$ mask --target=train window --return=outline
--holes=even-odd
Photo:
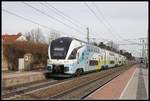
[[[101,56],[102,61],[103,60],[103,56]]]
[[[82,59],[84,59],[84,53],[82,53]]]
[[[74,49],[71,53],[68,59],[75,59],[76,57],[77,49]]]
[[[79,46],[81,47],[78,47],[74,49],[73,50],[70,55],[68,59],[75,59],[76,58],[77,50],[83,46]]]
[[[114,64],[114,61],[110,61],[110,64]]]
[[[93,66],[98,65],[98,61],[94,60],[90,60],[89,63],[90,66]]]

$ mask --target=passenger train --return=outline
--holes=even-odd
[[[126,62],[126,57],[111,51],[110,51],[88,44],[87,43],[74,38],[66,37],[63,37],[53,40],[49,46],[48,51],[48,55],[49,59],[47,61],[47,68],[48,72],[52,74],[65,75],[71,76],[74,75],[79,75],[85,72],[94,71],[94,70],[98,71],[102,69],[115,67],[118,66],[124,65]]]

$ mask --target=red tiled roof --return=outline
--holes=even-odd
[[[21,36],[23,34],[19,33],[16,35],[7,35],[9,34],[2,35],[2,38],[4,42],[12,42],[17,41],[15,40]]]

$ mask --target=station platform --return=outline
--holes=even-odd
[[[10,72],[2,72],[2,87],[10,87],[22,84],[24,84],[37,81],[44,80],[45,78],[45,73],[48,71],[44,70],[36,70],[32,71],[24,71]]]
[[[117,77],[105,85],[88,96],[84,99],[93,100],[104,99],[116,99],[123,100],[127,99],[136,100],[147,100],[149,99],[148,84],[148,69],[143,66],[145,65],[137,64],[136,64],[122,74]]]

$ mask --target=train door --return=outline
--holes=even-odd
[[[103,56],[99,55],[98,57],[98,61],[99,71],[101,69],[102,65],[102,61],[101,57]]]
[[[107,55],[105,50],[104,57],[104,65],[108,64],[107,63]]]
[[[99,71],[100,69],[100,59],[98,54],[95,56],[97,56],[96,61],[97,62],[96,65],[96,70]]]
[[[84,55],[85,63],[85,68],[84,66],[85,70],[85,71],[89,71],[89,62],[90,56],[89,58],[90,53],[87,49],[87,52],[85,52],[85,57]]]

